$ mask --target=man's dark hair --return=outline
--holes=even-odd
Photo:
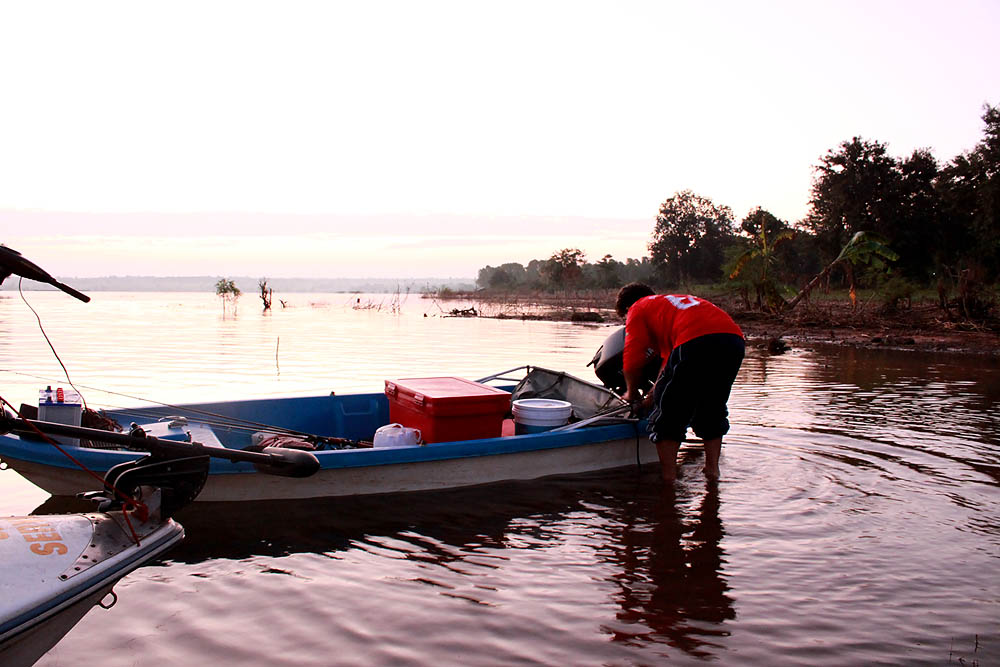
[[[634,282],[626,285],[621,288],[618,293],[615,306],[616,313],[621,317],[625,317],[630,307],[640,299],[654,294],[653,289],[644,283]]]

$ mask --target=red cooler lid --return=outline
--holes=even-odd
[[[463,405],[467,407],[478,405],[494,410],[509,410],[510,393],[497,388],[457,377],[430,377],[428,378],[408,378],[385,381],[385,394],[391,399],[402,400],[432,411],[457,409]]]

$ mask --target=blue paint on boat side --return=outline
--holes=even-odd
[[[5,457],[57,468],[79,469],[79,467],[62,452],[54,446],[46,442],[34,440],[24,440],[10,436],[0,436],[0,460]],[[62,450],[71,455],[87,468],[95,472],[102,473],[113,465],[138,458],[141,453],[126,451],[111,451],[61,445]]]
[[[623,424],[582,429],[575,431],[553,432],[477,440],[460,441],[409,447],[359,450],[341,450],[315,453],[320,460],[322,469],[359,467],[403,463],[424,462],[519,453],[576,446],[630,438],[645,435],[644,425]]]

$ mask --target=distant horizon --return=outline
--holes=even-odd
[[[410,291],[430,291],[444,288],[455,289],[475,289],[475,279],[458,277],[398,278],[357,277],[353,278],[260,277],[231,275],[227,276],[202,274],[187,276],[115,276],[87,277],[55,276],[58,280],[82,292],[106,292],[110,291],[139,292],[173,291],[180,292],[214,292],[216,282],[223,277],[235,282],[243,294],[256,294],[260,278],[266,278],[269,287],[275,291],[288,292],[382,293],[403,289]],[[56,287],[25,278],[22,283],[23,291],[58,291]],[[19,279],[12,275],[0,285],[0,291],[17,292]]]

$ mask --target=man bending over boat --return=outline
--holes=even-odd
[[[727,401],[745,352],[745,343],[741,329],[723,310],[703,299],[688,295],[656,295],[650,287],[641,283],[630,283],[619,290],[616,302],[616,313],[626,319],[623,368],[627,389],[623,399],[632,403],[641,401],[644,407],[651,409],[648,420],[650,439],[656,446],[661,465],[661,475],[664,481],[673,482],[676,477],[676,456],[689,426],[704,441],[705,457],[704,473],[710,479],[718,479],[722,439],[729,429]],[[643,368],[654,354],[663,360],[660,373],[651,393],[643,399],[639,391]]]

